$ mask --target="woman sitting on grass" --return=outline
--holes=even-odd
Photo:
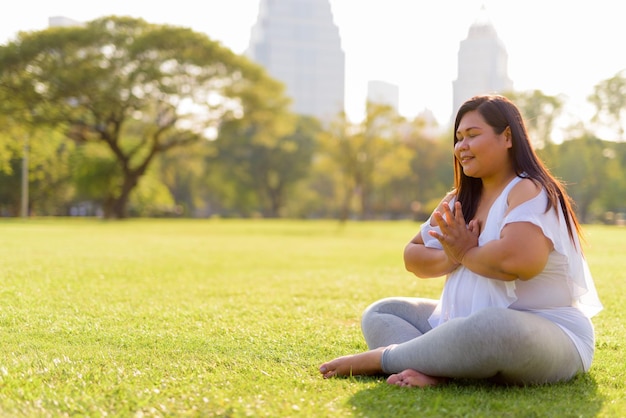
[[[440,300],[395,297],[381,300],[369,306],[362,317],[362,329],[369,351],[335,359],[321,365],[320,371],[325,378],[337,376],[387,374],[389,384],[421,387],[439,384],[451,378],[489,379],[508,384],[538,384],[565,381],[590,368],[594,351],[594,331],[590,318],[602,309],[580,245],[580,227],[563,186],[550,174],[534,152],[519,110],[512,102],[501,96],[477,96],[465,102],[457,113],[454,132],[455,186],[405,249],[404,257],[407,270],[422,278],[447,276]]]

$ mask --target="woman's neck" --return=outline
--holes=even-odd
[[[510,171],[501,175],[494,176],[487,178],[482,178],[482,195],[487,198],[492,197],[498,196],[511,181],[517,176],[514,171]]]

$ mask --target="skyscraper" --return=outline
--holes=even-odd
[[[388,105],[394,108],[396,112],[398,112],[399,106],[399,86],[380,80],[372,80],[368,82],[367,99],[369,102]]]
[[[467,38],[460,42],[458,57],[458,73],[457,80],[453,81],[453,118],[464,101],[475,95],[481,94],[502,93],[513,89],[513,83],[508,76],[508,55],[505,47],[488,17],[485,8],[482,7],[479,16],[469,29]]]
[[[50,16],[48,20],[49,27],[64,27],[79,26],[83,26],[85,23],[63,16]]]
[[[345,55],[342,49],[338,27],[334,23],[329,0],[260,0],[259,15],[256,23],[252,29],[249,47],[246,53],[249,57],[266,68],[269,74],[286,85],[287,93],[293,100],[293,111],[299,114],[314,116],[323,121],[328,121],[339,112],[344,110],[345,70]]]

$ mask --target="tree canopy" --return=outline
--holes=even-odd
[[[213,138],[224,121],[240,119],[262,102],[265,111],[269,101],[279,108],[288,106],[281,84],[269,77],[262,68],[205,36],[186,28],[151,24],[136,18],[109,16],[89,22],[83,26],[50,28],[42,31],[20,34],[16,40],[0,48],[0,102],[4,113],[24,124],[62,126],[67,136],[80,144],[95,143],[107,149],[115,158],[115,166],[109,173],[103,205],[105,217],[125,217],[129,196],[156,156],[169,150]]]
[[[452,132],[444,132],[426,112],[409,121],[388,106],[367,102],[365,119],[354,124],[342,112],[326,127],[314,119],[293,114],[283,86],[257,65],[199,33],[186,28],[150,24],[140,19],[109,16],[75,27],[59,27],[17,35],[16,40],[0,47],[0,216],[14,216],[24,208],[24,196],[30,196],[30,213],[48,215],[100,215],[111,218],[136,216],[264,216],[359,218],[363,219],[412,217],[423,220],[452,186]],[[604,141],[581,120],[564,131],[562,143],[550,140],[561,114],[564,97],[550,97],[537,90],[506,93],[520,108],[539,153],[552,171],[568,185],[584,222],[624,218],[626,149],[623,140],[626,83],[622,72],[597,84],[589,100],[597,109],[596,119],[605,132],[615,132],[619,141]],[[30,194],[20,192],[25,179],[29,182]]]

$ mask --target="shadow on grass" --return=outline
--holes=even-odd
[[[603,400],[597,389],[597,384],[591,376],[585,374],[577,377],[570,382],[544,386],[506,387],[485,382],[471,381],[455,381],[442,386],[423,389],[398,387],[389,385],[383,380],[376,386],[362,390],[354,395],[349,402],[355,409],[355,416],[379,417],[402,416],[437,417],[587,417],[595,417],[601,409]]]

